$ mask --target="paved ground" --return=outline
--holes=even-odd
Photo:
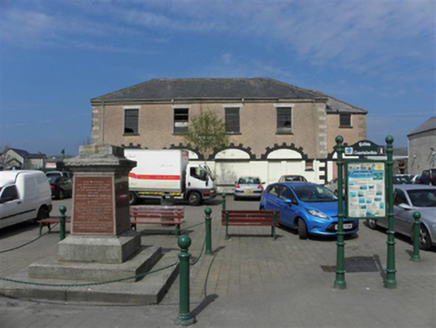
[[[220,201],[208,205],[213,211],[213,256],[203,255],[191,271],[191,309],[197,320],[195,327],[436,327],[436,251],[421,252],[422,262],[416,263],[409,261],[412,245],[403,237],[396,237],[396,263],[398,288],[391,290],[383,288],[383,277],[386,264],[386,233],[382,231],[373,231],[362,224],[357,238],[347,238],[345,249],[347,290],[336,290],[332,288],[335,277],[335,272],[325,272],[321,266],[328,269],[336,263],[336,239],[314,238],[303,241],[290,229],[278,229],[279,238],[274,242],[268,235],[269,228],[231,227],[230,232],[234,235],[227,241],[224,237],[224,228],[220,226],[219,212],[221,208]],[[0,297],[0,327],[174,327],[173,320],[178,315],[178,280],[160,304],[153,306],[107,306],[83,304],[62,304],[50,302],[31,302]],[[0,255],[0,277],[8,276],[47,256],[56,252],[59,235],[55,232],[25,247]],[[0,231],[0,251],[22,244],[36,236],[38,231],[35,225],[28,223]],[[158,245],[166,249],[177,249],[176,239],[170,232],[152,231],[148,227],[142,231],[144,244]],[[204,240],[204,225],[188,229],[193,242],[190,250],[194,259],[199,256]],[[204,207],[190,207],[186,206],[187,227],[204,221]],[[257,209],[258,202],[228,200],[228,209]],[[59,206],[64,204],[70,209],[70,200],[55,201],[55,214]]]

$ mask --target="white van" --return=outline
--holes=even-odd
[[[41,219],[49,217],[49,214],[52,209],[51,190],[47,178],[43,172],[31,170],[17,170],[13,171],[0,171],[0,228],[6,227],[17,223],[33,219]]]

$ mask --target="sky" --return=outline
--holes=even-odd
[[[305,89],[315,89],[367,110],[367,139],[382,145],[386,136],[391,135],[395,138],[394,147],[407,147],[407,134],[436,114],[436,0],[213,0],[0,0],[0,152],[5,146],[60,156],[62,149],[67,154],[76,155],[81,144],[89,143],[91,139],[91,99],[154,78],[270,77]]]

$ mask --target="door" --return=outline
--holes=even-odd
[[[411,231],[412,227],[413,220],[410,220],[411,216],[413,212],[412,210],[407,210],[398,206],[401,204],[403,204],[411,206],[408,201],[406,195],[404,191],[396,188],[394,196],[394,205],[395,225],[394,230],[406,235],[409,235],[410,231]]]
[[[289,227],[294,227],[295,219],[297,215],[297,203],[296,198],[293,192],[288,187],[283,186],[279,196],[280,200],[280,207],[281,213],[280,222]]]

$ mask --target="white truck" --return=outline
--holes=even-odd
[[[6,227],[14,224],[33,219],[43,219],[49,217],[49,214],[52,209],[52,193],[47,178],[43,172],[31,170],[18,170],[14,171],[0,171],[0,228]]]
[[[189,163],[188,151],[184,150],[159,150],[137,149],[125,149],[125,156],[126,158],[137,162],[137,166],[130,171],[129,176],[129,192],[131,205],[135,204],[139,198],[159,198],[163,196],[172,196],[176,199],[183,199],[187,200],[189,204],[195,206],[199,205],[204,201],[212,199],[216,196],[216,188],[212,173],[208,166],[204,164],[195,163]]]

